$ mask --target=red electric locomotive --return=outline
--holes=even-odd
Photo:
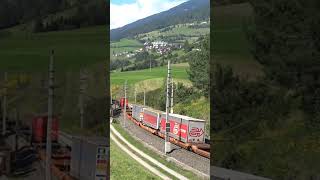
[[[48,116],[37,116],[33,118],[32,123],[32,142],[37,143],[42,143],[46,142],[47,132],[47,126]],[[52,132],[51,136],[52,142],[57,142],[58,140],[59,122],[57,117],[53,117],[52,122]]]

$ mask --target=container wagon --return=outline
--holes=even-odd
[[[142,122],[143,120],[144,109],[146,108],[146,107],[142,105],[132,104],[132,117],[138,121]]]
[[[205,120],[198,119],[182,115],[170,113],[169,112],[170,133],[169,131],[170,141],[171,142],[183,148],[194,152],[202,156],[210,159],[210,145],[206,144],[205,139]],[[142,128],[162,138],[165,138],[166,113],[162,111],[156,110],[146,106],[134,104],[129,104],[127,112],[129,112],[126,116],[135,123]],[[124,99],[122,101],[124,104]]]
[[[205,120],[197,119],[177,114],[171,114],[170,112],[168,119],[169,119],[170,127],[170,131],[169,136],[174,138],[185,143],[204,143],[205,141],[204,133],[205,131]],[[161,116],[161,128],[160,130],[163,134],[165,131],[166,113],[162,113]]]
[[[159,130],[160,126],[161,118],[161,114],[164,112],[150,108],[144,108],[143,117],[143,123],[147,126],[151,127],[151,128]]]

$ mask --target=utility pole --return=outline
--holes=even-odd
[[[146,100],[145,87],[144,90],[144,107],[146,104]]]
[[[110,116],[113,117],[113,109],[112,104],[113,106],[112,95],[112,88],[110,88],[110,108],[111,106],[110,111]]]
[[[79,98],[80,110],[80,126],[82,130],[84,127],[84,105],[85,107],[84,102],[84,97],[86,89],[86,83],[87,77],[85,73],[85,71],[86,70],[82,69],[80,71],[80,94]]]
[[[173,99],[174,89],[173,91],[174,85],[173,78],[171,78],[171,103],[170,107],[171,107],[170,113],[173,113]]]
[[[112,104],[113,103],[112,98],[112,89],[110,87],[110,103]]]
[[[167,82],[166,105],[166,123],[165,140],[165,152],[166,154],[170,152],[171,150],[171,146],[169,138],[170,127],[169,116],[170,100],[170,83],[171,73],[170,64],[170,60],[168,60],[168,69]]]
[[[15,111],[15,151],[17,151],[19,146],[18,141],[18,110],[16,106]]]
[[[126,107],[127,109],[126,105],[127,99],[126,101],[127,97],[126,92],[127,84],[127,80],[125,80],[124,91],[125,98],[124,99],[124,114],[123,112],[124,116],[124,126],[125,128],[126,114]]]
[[[19,120],[20,119],[19,112],[19,103],[17,103],[15,110],[15,133],[16,131],[15,138],[15,151],[17,151],[19,147],[19,139],[18,128],[19,128],[18,126],[20,125]],[[18,77],[18,82],[16,88],[16,89],[18,92],[21,88],[20,89],[21,85],[21,78],[20,80],[21,76],[19,72]]]
[[[2,132],[3,137],[6,133],[6,125],[7,109],[7,86],[8,82],[6,81],[8,81],[7,72],[5,72],[4,75],[4,90],[3,105],[3,115],[2,119],[3,117]]]
[[[48,95],[49,93],[48,102],[48,112],[47,127],[46,154],[46,180],[51,180],[51,156],[52,152],[51,137],[51,133],[53,113],[53,107],[54,89],[54,51],[52,50],[49,67],[49,78]]]

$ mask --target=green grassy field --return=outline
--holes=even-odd
[[[160,31],[164,29],[157,30],[143,34],[138,35],[137,38],[144,40],[150,39],[151,40],[160,40],[160,36],[167,37],[173,37],[178,35],[187,36],[192,36],[190,37],[184,37],[184,39],[179,41],[184,42],[184,40],[188,40],[190,42],[194,42],[200,36],[205,35],[210,33],[210,29],[209,27],[197,28],[192,28],[184,24],[181,24],[177,25],[168,31],[162,32]]]
[[[30,114],[35,114],[42,113],[47,111],[47,88],[42,84],[47,81],[47,75],[51,49],[55,49],[55,85],[56,83],[54,107],[55,114],[59,114],[61,121],[60,120],[61,129],[76,129],[80,126],[78,105],[79,101],[79,70],[82,66],[86,68],[88,81],[87,86],[87,95],[96,98],[101,98],[105,96],[105,91],[106,85],[102,83],[105,82],[106,69],[105,65],[107,60],[107,26],[98,26],[79,29],[75,30],[40,33],[32,33],[23,30],[24,25],[20,25],[3,31],[10,32],[5,35],[0,37],[0,71],[7,71],[9,78],[18,73],[24,72],[29,77],[30,81],[23,94],[10,94],[10,98],[17,96],[21,96],[23,100],[16,102],[22,107],[21,112],[21,117],[26,120],[30,120]]]
[[[133,51],[135,50],[143,47],[143,44],[138,41],[134,39],[132,39],[124,38],[119,41],[113,42],[111,42],[110,47],[110,53],[118,53],[126,51]]]
[[[148,171],[144,169],[144,167],[137,162],[124,152],[118,148],[116,144],[112,141],[110,141],[110,163],[111,167],[110,172],[111,174],[110,179],[114,180],[129,179],[145,179],[143,180],[152,179],[156,180],[158,179],[162,179]]]
[[[142,70],[136,71],[119,72],[115,72],[111,73],[111,85],[123,85],[126,79],[129,86],[130,85],[131,85],[144,80],[150,79],[165,78],[167,75],[167,66],[162,66],[164,67],[160,67],[152,68],[151,73],[149,69]],[[187,69],[187,65],[185,64],[173,64],[172,67],[172,74],[173,78],[178,79],[188,79]]]
[[[68,31],[63,31],[40,33],[31,33],[21,30],[23,26],[19,26],[4,31],[11,32],[6,36],[0,37],[0,70],[23,71],[47,71],[48,64],[51,50],[55,49],[55,65],[57,70],[74,69],[107,60],[107,26],[99,26]]]

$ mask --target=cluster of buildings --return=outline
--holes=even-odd
[[[144,46],[147,51],[155,50],[158,53],[162,55],[163,54],[167,53],[167,52],[171,51],[172,45],[166,42],[162,41],[155,41],[153,42],[146,42],[145,41]]]
[[[126,51],[119,53],[114,54],[112,55],[116,57],[121,56],[126,56],[128,58],[132,57],[138,53],[143,51],[143,48],[139,48],[141,49],[138,49],[132,52],[133,51],[130,52]]]
[[[170,52],[173,48],[177,48],[180,49],[183,47],[180,45],[176,45],[172,44],[162,41],[156,41],[152,42],[146,42],[145,41],[144,46],[147,51],[155,50],[158,53],[162,55],[163,54]]]
[[[144,47],[130,52],[126,51],[119,53],[114,54],[112,55],[116,57],[121,56],[125,56],[129,58],[134,56],[138,53],[145,51],[150,51],[154,50],[158,53],[162,55],[167,53],[171,51],[174,48],[181,49],[182,47],[182,45],[178,44],[171,44],[167,42],[163,41],[155,41],[151,42],[146,42],[144,43]]]

